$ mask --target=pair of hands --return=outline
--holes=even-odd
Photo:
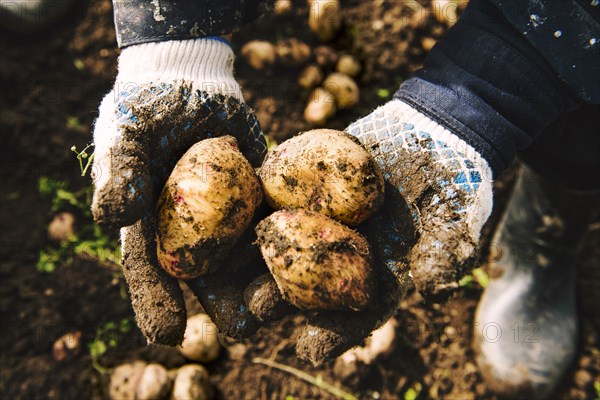
[[[137,45],[124,49],[119,59],[119,72],[115,88],[102,102],[94,134],[96,152],[94,169],[95,189],[92,211],[98,223],[121,228],[124,272],[139,327],[150,342],[173,345],[181,342],[186,322],[186,312],[178,282],[159,268],[156,256],[155,209],[156,200],[173,167],[189,147],[205,138],[229,134],[235,136],[242,152],[254,167],[259,167],[267,149],[259,124],[252,110],[244,104],[239,87],[233,77],[233,54],[227,43],[211,38]],[[378,162],[386,179],[386,199],[383,209],[361,229],[373,246],[379,280],[378,296],[370,309],[362,312],[313,312],[297,343],[297,354],[316,365],[335,357],[357,344],[393,315],[403,295],[413,282],[421,293],[430,298],[440,298],[456,287],[461,274],[474,259],[480,230],[491,210],[491,180],[487,178],[487,164],[473,149],[439,125],[400,101],[394,100],[348,127],[346,131],[358,138]],[[242,238],[234,255],[216,273],[186,282],[224,335],[236,338],[251,335],[261,324],[247,308],[244,298],[245,288],[266,270],[261,264],[256,246],[252,246],[254,232],[247,232]],[[274,303],[270,317],[278,317],[282,310]],[[260,292],[266,299],[277,293]],[[269,290],[275,290],[273,285],[263,285]]]

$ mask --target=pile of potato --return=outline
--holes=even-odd
[[[149,363],[139,360],[117,366],[112,372],[109,387],[109,397],[114,400],[158,400],[162,399],[181,400],[208,400],[214,396],[214,389],[210,383],[208,370],[201,363],[209,363],[218,357],[221,347],[217,337],[217,328],[206,314],[196,314],[188,319],[184,342],[179,348],[182,355],[194,363],[188,363],[176,369],[168,370],[159,363]]]
[[[309,93],[304,115],[305,120],[313,126],[321,127],[340,110],[353,108],[359,102],[360,92],[355,80],[361,72],[362,68],[360,61],[350,54],[339,55],[333,48],[326,45],[318,46],[314,49],[298,39],[292,38],[278,42],[274,45],[267,41],[255,40],[247,42],[241,49],[241,55],[252,68],[259,70],[271,67],[276,63],[290,67],[303,67],[298,78],[298,85]],[[343,19],[339,0],[309,0],[308,27],[321,42],[328,42],[337,37],[342,27]],[[289,0],[280,0],[275,3],[275,14],[282,15],[291,12],[292,6]]]
[[[268,154],[257,176],[238,150],[232,137],[223,137],[201,141],[190,149],[176,165],[164,188],[158,203],[157,243],[159,264],[170,274],[179,278],[195,277],[214,271],[226,258],[243,232],[248,228],[254,214],[264,196],[269,206],[276,211],[257,225],[256,231],[261,252],[283,298],[296,307],[306,309],[362,310],[368,306],[375,293],[375,282],[371,252],[367,240],[348,226],[358,226],[376,212],[383,202],[384,179],[381,172],[373,159],[356,138],[344,132],[329,130],[311,130],[280,144]]]

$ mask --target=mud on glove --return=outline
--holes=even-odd
[[[205,138],[229,134],[235,136],[242,152],[255,167],[259,165],[266,151],[261,129],[253,112],[244,104],[239,86],[233,76],[233,53],[227,42],[220,38],[197,39],[140,44],[124,48],[119,59],[119,71],[114,89],[103,99],[94,131],[95,155],[93,174],[95,185],[92,212],[97,222],[114,227],[122,227],[123,267],[138,325],[149,342],[173,345],[181,342],[186,323],[186,316],[183,298],[177,280],[167,275],[158,266],[156,254],[154,206],[158,195],[176,162],[195,143]],[[235,336],[246,333],[254,324],[241,324],[242,329],[220,326],[221,330]],[[234,316],[229,315],[227,325],[238,318],[253,318],[245,309],[239,308]],[[228,296],[234,302],[243,303],[241,289]],[[214,309],[206,304],[205,309]]]

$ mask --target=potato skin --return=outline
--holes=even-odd
[[[332,130],[319,129],[306,132],[282,143],[269,153],[260,170],[259,175],[268,204],[275,209],[294,208],[302,208],[324,214],[352,226],[358,225],[376,212],[383,202],[384,182],[382,174],[374,160],[353,136],[343,132]]]
[[[364,310],[375,296],[375,281],[370,250],[366,239],[351,229],[338,222],[319,213],[299,209],[277,211],[259,223],[256,230],[261,251],[268,267],[271,272],[284,299],[301,309],[350,310]]]
[[[201,141],[188,150],[176,165],[160,196],[157,207],[158,212],[157,231],[157,252],[159,263],[166,272],[180,279],[190,279],[213,271],[219,261],[223,260],[250,223],[254,213],[262,199],[260,184],[254,170],[238,149],[236,140],[230,135]]]

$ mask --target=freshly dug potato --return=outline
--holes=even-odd
[[[364,310],[375,296],[375,281],[370,250],[366,239],[348,227],[319,213],[298,209],[277,211],[258,224],[256,230],[261,251],[282,295],[289,302],[300,309]]]
[[[189,279],[212,271],[226,257],[237,240],[249,225],[254,213],[262,199],[260,184],[252,167],[239,150],[235,139],[230,136],[202,140],[188,150],[176,165],[167,181],[158,201],[157,242],[159,264],[170,274],[178,278]]]
[[[282,64],[293,67],[301,66],[307,62],[311,55],[311,49],[307,44],[295,38],[291,38],[278,42],[275,49],[278,59]]]
[[[382,174],[372,157],[360,144],[357,139],[347,133],[333,130],[319,129],[306,132],[282,143],[268,154],[259,172],[263,188],[268,204],[275,209],[290,208],[302,208],[318,212],[336,219],[348,225],[358,225],[378,210],[384,200],[384,182]]]
[[[424,37],[421,41],[422,46],[425,51],[428,52],[433,48],[437,41],[434,38],[430,37]]]
[[[274,14],[278,16],[281,16],[290,14],[292,10],[292,1],[290,0],[276,0],[274,3]]]
[[[298,85],[304,89],[311,89],[321,84],[324,78],[323,73],[318,65],[309,65],[304,69],[303,69],[299,76],[298,81]]]
[[[64,242],[72,238],[75,234],[75,225],[76,221],[75,217],[72,213],[68,212],[59,212],[48,225],[48,236],[50,240],[58,242]]]
[[[203,363],[209,362],[214,360],[218,357],[221,347],[217,335],[218,331],[217,327],[212,321],[208,315],[204,314],[197,314],[188,318],[184,340],[180,348],[181,354],[191,360]]]
[[[351,55],[346,54],[340,57],[336,66],[336,70],[339,72],[349,76],[349,77],[353,78],[357,77],[360,73],[362,68],[360,62],[356,58]]]
[[[171,398],[173,400],[188,400],[192,399],[197,400],[208,400],[212,398],[214,394],[214,390],[210,383],[208,370],[199,364],[187,364],[178,369],[174,382]]]
[[[270,42],[257,40],[253,40],[244,45],[241,50],[241,55],[250,66],[255,69],[260,70],[274,63],[276,59],[275,47]]]
[[[334,95],[338,109],[346,109],[351,108],[359,102],[360,98],[360,94],[358,86],[352,78],[344,74],[336,72],[329,75],[322,84],[324,88]]]
[[[336,103],[333,95],[329,92],[321,88],[317,88],[313,90],[309,99],[303,115],[305,120],[312,125],[319,127],[324,126],[328,119],[334,116],[336,112]]]
[[[155,363],[151,364],[148,364],[144,369],[136,388],[135,396],[136,400],[147,400],[164,399],[170,390],[172,382],[166,369],[162,365]]]
[[[324,68],[328,68],[334,65],[338,60],[338,55],[334,49],[329,46],[322,45],[315,48],[313,53],[316,61],[318,65]]]
[[[314,32],[319,39],[323,41],[328,41],[334,38],[341,28],[342,18],[341,8],[339,0],[313,0],[310,5],[308,21],[309,28]]]
[[[139,383],[146,366],[146,363],[142,361],[134,361],[136,362],[123,364],[114,369],[111,375],[109,386],[109,397],[113,400],[135,400],[135,396],[138,383]]]

